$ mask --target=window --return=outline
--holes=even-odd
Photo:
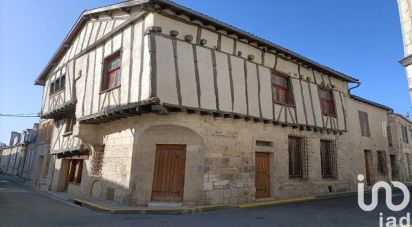
[[[273,96],[276,103],[291,105],[293,105],[292,95],[290,89],[289,78],[283,76],[277,75],[272,75],[272,76]]]
[[[387,134],[388,144],[391,148],[393,146],[392,137],[392,130],[391,126],[387,126]]]
[[[120,82],[121,74],[120,76],[121,69],[120,71],[121,67],[120,50],[112,55],[105,59],[104,64],[104,72],[102,86],[102,91],[106,91],[117,87],[120,86]]]
[[[409,143],[408,133],[407,131],[407,127],[405,125],[401,125],[402,139],[404,143]]]
[[[335,141],[327,140],[322,140],[321,139],[320,144],[321,164],[322,178],[327,179],[325,178],[333,179],[337,179],[337,157],[336,146]]]
[[[54,94],[55,90],[55,84],[53,81],[50,85],[49,95],[50,93],[50,95]]]
[[[51,96],[52,95],[57,92],[65,89],[65,74],[64,74],[58,78],[51,83],[50,86],[50,88],[49,92]]]
[[[82,183],[81,182],[82,172],[83,164],[83,160],[81,159],[71,159],[69,165],[69,177],[68,182],[78,184]]]
[[[92,175],[99,176],[101,175],[102,167],[103,163],[103,159],[105,146],[104,144],[98,144],[94,145],[94,150],[93,155],[91,171],[92,169]]]
[[[304,139],[300,137],[289,137],[288,141],[289,147],[289,178],[294,179],[307,179],[308,175],[307,164],[308,160],[307,153],[305,149]]]
[[[73,131],[73,126],[74,126],[76,122],[76,118],[74,112],[73,114],[69,116],[66,120],[66,122],[65,133],[69,134],[70,133]]]
[[[335,116],[335,110],[333,96],[332,91],[324,88],[319,88],[319,93],[321,106],[322,114],[325,115]]]
[[[382,175],[386,175],[387,173],[387,166],[386,155],[384,151],[377,151],[378,170],[378,173]]]
[[[367,113],[362,111],[358,111],[359,120],[360,124],[361,131],[361,135],[366,137],[370,137],[371,135],[369,127],[368,115]]]

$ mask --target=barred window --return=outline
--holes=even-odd
[[[105,146],[104,144],[97,144],[95,145],[94,146],[94,150],[92,158],[92,164],[91,168],[92,172],[92,175],[99,176],[101,175],[102,167],[103,163],[103,159]]]
[[[378,173],[382,175],[386,175],[387,173],[387,166],[386,155],[384,151],[377,151],[378,170]]]
[[[337,171],[337,156],[336,145],[335,141],[327,140],[321,140],[320,143],[321,163],[322,178],[327,179],[337,179],[338,176]]]
[[[289,136],[288,140],[289,150],[289,178],[292,179],[307,179],[308,177],[308,155],[306,151],[305,139],[300,137]]]

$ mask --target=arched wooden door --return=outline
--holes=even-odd
[[[185,175],[186,147],[186,145],[176,145],[166,144],[164,145],[157,145],[156,150],[155,162],[154,171],[152,191],[152,201],[160,201],[181,202],[183,199],[184,179]]]

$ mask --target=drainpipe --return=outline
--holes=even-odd
[[[356,88],[360,86],[361,85],[361,81],[360,83],[359,81],[355,83],[357,84],[353,87],[348,89],[349,95],[351,92],[351,90]]]

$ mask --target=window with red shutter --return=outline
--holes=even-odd
[[[121,78],[121,64],[120,51],[118,51],[105,59],[104,64],[104,74],[102,80],[102,92],[107,91],[120,86],[121,82],[120,80]]]
[[[290,86],[289,78],[285,76],[275,74],[273,75],[272,76],[272,80],[273,92],[274,102],[281,104],[292,105],[293,105],[293,100],[291,91]]]
[[[322,114],[324,115],[335,116],[335,107],[334,102],[333,95],[332,91],[325,88],[319,88],[319,95],[321,106]]]

